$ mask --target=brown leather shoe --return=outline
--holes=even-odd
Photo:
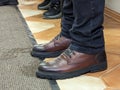
[[[32,51],[31,54],[32,56],[42,58],[56,57],[60,55],[67,47],[68,49],[69,44],[70,46],[71,40],[62,36],[58,35],[58,36],[53,39],[53,40],[48,43],[44,44],[39,44],[34,46]]]
[[[107,63],[105,51],[101,52],[98,53],[93,55],[94,54],[89,54],[81,53],[68,49],[58,57],[55,59],[51,61],[47,62],[45,62],[45,61],[41,63],[39,67],[37,73],[36,71],[36,76],[40,78],[50,79],[54,80],[59,79],[63,79],[70,78],[82,75],[83,74],[90,72],[95,72],[105,70],[107,67]]]

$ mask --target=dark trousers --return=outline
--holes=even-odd
[[[104,43],[103,28],[102,23],[103,25],[104,13],[104,8],[105,0],[64,0],[63,5],[63,15],[61,25],[62,25],[61,29],[61,35],[72,39],[72,42],[69,48],[70,48],[79,52],[87,53],[90,54],[94,54],[96,53],[104,50]]]

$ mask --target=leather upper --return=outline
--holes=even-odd
[[[101,52],[96,54],[88,54],[82,53],[75,51],[70,52],[67,50],[58,57],[52,60],[53,61],[45,62],[45,61],[41,63],[38,69],[41,71],[56,72],[70,72],[83,69],[91,66],[98,65],[104,62],[106,62],[106,57],[105,52]],[[67,55],[66,53],[67,51]],[[102,58],[99,58],[100,57]]]
[[[66,50],[64,49],[68,48],[69,44],[70,46],[71,40],[62,36],[58,36],[51,41],[45,44],[40,44],[36,45],[33,47],[33,51],[44,52],[52,52],[62,50]]]

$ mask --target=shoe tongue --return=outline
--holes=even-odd
[[[57,40],[62,36],[60,35],[58,35],[54,38]]]
[[[67,49],[66,49],[64,53],[65,56],[71,57],[72,53],[73,55],[73,50]]]
[[[59,9],[59,7],[60,3],[58,2],[52,2],[50,6],[50,8],[55,10]]]

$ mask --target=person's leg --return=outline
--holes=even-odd
[[[61,55],[51,61],[47,62],[42,62],[38,68],[38,70],[36,73],[37,77],[41,78],[54,79],[63,79],[75,77],[89,72],[93,72],[105,70],[107,67],[106,52],[105,54],[104,46],[103,29],[103,25],[102,27],[103,22],[104,2],[106,1],[102,0],[68,0],[69,1],[67,2],[72,1],[73,5],[73,10],[74,22],[71,29],[70,30],[70,36],[72,40],[70,47],[64,51]],[[69,26],[65,26],[66,29]],[[67,36],[66,34],[63,35]],[[66,21],[65,19],[64,23]],[[68,16],[69,18],[69,15]],[[69,36],[69,33],[68,34]]]
[[[103,25],[102,27],[103,22],[104,8],[104,4],[105,0],[72,0],[74,5],[73,9],[74,13],[75,19],[73,26],[70,32],[70,35],[73,41],[71,47],[71,49],[73,49],[79,52],[79,51],[85,53],[91,54],[95,54],[96,53],[104,50],[104,44],[103,29]],[[79,6],[78,4],[79,2]]]
[[[71,0],[64,0],[62,10],[62,14],[63,14],[61,22],[61,35],[67,37],[67,38],[71,38],[70,35],[70,31],[73,25],[74,20],[73,11],[73,5]]]
[[[32,50],[31,55],[34,57],[45,58],[52,57],[56,57],[60,55],[67,47],[68,49],[68,45],[69,46],[71,42],[69,34],[69,30],[73,27],[72,26],[74,20],[72,8],[72,2],[68,0],[65,0],[63,7],[63,11],[62,9],[64,16],[63,14],[61,26],[62,26],[62,31],[61,31],[59,36],[61,36],[54,39],[48,43],[43,45],[44,44],[40,44],[34,45],[34,46]]]

